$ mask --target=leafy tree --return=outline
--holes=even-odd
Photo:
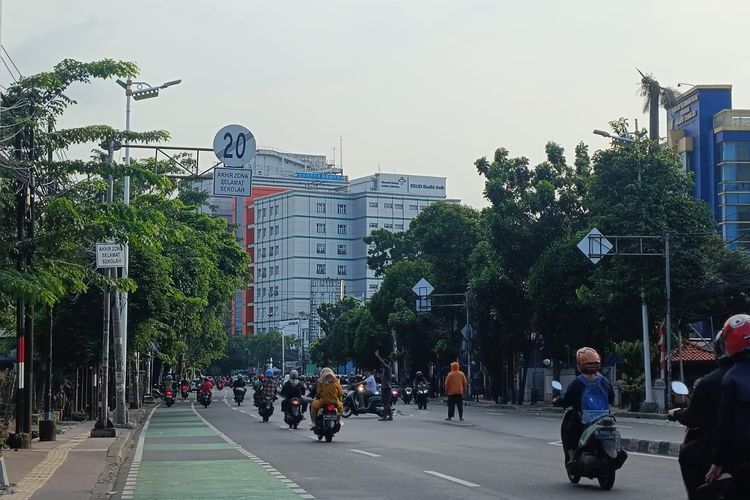
[[[644,98],[643,112],[649,111],[649,140],[659,141],[659,116],[661,108],[668,109],[672,108],[676,103],[680,94],[677,90],[667,87],[662,87],[652,74],[645,74],[639,70],[638,71],[641,77],[639,92],[640,96]]]
[[[379,349],[381,357],[388,357],[393,351],[393,340],[390,333],[382,328],[367,308],[362,311],[356,330],[354,341],[352,348],[351,357],[358,367],[369,369],[381,366],[374,354]]]

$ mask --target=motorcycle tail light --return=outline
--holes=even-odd
[[[172,396],[173,394],[173,392],[171,391],[166,391],[166,395],[168,396]]]
[[[295,400],[293,400],[292,403],[292,405],[299,405],[300,403],[299,401]]]
[[[334,405],[329,404],[328,406],[327,404],[326,410],[330,412],[334,411]]]

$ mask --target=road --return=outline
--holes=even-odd
[[[392,499],[396,498],[437,499],[460,498],[518,500],[583,498],[603,495],[595,481],[583,479],[579,485],[569,485],[563,467],[563,454],[559,442],[559,417],[474,407],[466,407],[465,422],[445,422],[446,407],[436,404],[424,411],[398,403],[394,422],[378,422],[374,416],[349,417],[332,443],[319,442],[307,429],[310,420],[305,420],[298,431],[286,428],[278,405],[269,423],[261,422],[250,400],[239,407],[233,404],[227,391],[216,392],[210,408],[197,407],[192,397],[169,408],[156,407],[140,436],[135,458],[124,465],[113,498],[131,499],[254,498],[264,499],[341,498]],[[618,475],[614,490],[605,494],[612,499],[664,500],[684,498],[677,460],[667,457],[632,454]],[[623,437],[675,440],[681,439],[682,429],[669,423],[622,422]]]

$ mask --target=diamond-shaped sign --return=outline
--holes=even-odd
[[[412,289],[415,294],[421,297],[425,297],[429,295],[434,291],[434,287],[423,277]]]
[[[578,249],[592,261],[592,263],[597,264],[603,256],[607,255],[613,248],[613,244],[603,236],[601,232],[594,228],[577,244]]]

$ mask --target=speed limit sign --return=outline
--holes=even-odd
[[[242,167],[248,164],[254,158],[256,151],[256,141],[252,133],[245,126],[233,124],[225,126],[218,131],[213,140],[213,149],[218,159],[228,167]]]

